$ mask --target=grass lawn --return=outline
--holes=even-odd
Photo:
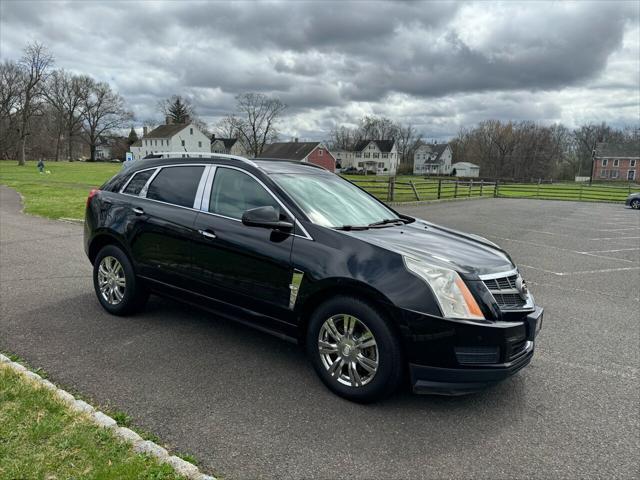
[[[0,478],[5,479],[143,479],[166,480],[180,478],[169,465],[159,463],[153,458],[133,452],[131,446],[115,437],[113,433],[92,423],[83,415],[72,411],[50,391],[14,371],[4,364],[0,364]]]
[[[86,199],[90,190],[101,185],[115,174],[122,166],[116,163],[86,162],[46,162],[46,170],[51,173],[40,174],[37,169],[36,162],[30,161],[24,166],[17,166],[17,161],[0,161],[0,183],[12,187],[21,193],[25,199],[25,211],[30,214],[38,215],[54,219],[63,218],[83,219]]]

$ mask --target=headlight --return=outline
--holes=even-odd
[[[410,257],[405,256],[404,259],[407,269],[425,281],[432,289],[438,302],[444,317],[477,320],[484,320],[485,318],[475,299],[458,273],[453,270],[425,263]]]

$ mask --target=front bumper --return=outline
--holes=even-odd
[[[446,395],[462,395],[480,390],[507,378],[528,365],[533,357],[536,336],[542,328],[543,309],[537,306],[535,310],[516,322],[500,322],[484,325],[461,324],[443,319],[436,321],[423,318],[422,327],[428,330],[439,329],[439,332],[428,334],[413,334],[409,346],[409,369],[411,381],[414,392],[419,393]],[[495,352],[495,361],[485,361],[487,352]],[[436,357],[427,353],[434,350],[440,354]],[[469,353],[461,355],[461,351],[482,353]]]

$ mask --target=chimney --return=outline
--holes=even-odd
[[[172,118],[171,116],[167,115],[165,118],[165,124],[168,125],[172,124],[173,123]]]
[[[143,126],[143,136],[146,137],[148,132],[148,128],[147,126]]]
[[[298,137],[295,137],[294,139],[294,143],[298,143]]]
[[[212,143],[214,140],[215,142],[216,137],[215,133],[214,132],[211,136]]]

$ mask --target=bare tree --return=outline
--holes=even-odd
[[[22,70],[18,64],[12,61],[6,60],[0,64],[0,116],[5,117],[10,115],[18,106],[24,79]]]
[[[68,151],[67,156],[68,160],[73,160],[73,140],[80,130],[82,123],[82,118],[81,113],[83,98],[83,89],[88,83],[86,79],[71,74],[63,70],[55,70],[49,78],[45,91],[45,95],[49,104],[53,107],[60,122],[58,141],[62,133],[66,134]],[[58,159],[60,147],[57,144],[56,153],[56,160]]]
[[[25,48],[23,56],[19,62],[19,66],[23,72],[24,80],[22,85],[20,98],[18,107],[19,119],[18,127],[19,131],[19,140],[18,165],[25,165],[25,149],[27,138],[30,133],[29,125],[32,118],[36,113],[43,96],[44,85],[50,70],[54,62],[54,58],[42,44],[35,42],[30,44]]]
[[[126,110],[123,99],[118,93],[114,92],[108,84],[103,82],[97,82],[86,76],[83,80],[82,92],[83,92],[82,107],[83,127],[85,131],[90,148],[90,157],[91,161],[95,161],[96,157],[96,148],[101,137],[111,133],[112,130],[125,127],[133,118],[133,114]]]
[[[397,144],[397,149],[400,160],[400,162],[406,165],[412,164],[414,154],[422,140],[421,135],[417,133],[416,129],[410,125],[402,125],[398,124],[397,129],[397,134],[396,138]]]
[[[223,117],[215,126],[214,130],[217,135],[222,138],[237,138],[241,135],[238,131],[238,127],[240,120],[234,115],[228,115],[230,116]]]
[[[236,131],[246,151],[256,157],[260,155],[267,143],[272,142],[277,138],[276,124],[280,116],[286,107],[278,98],[270,97],[260,93],[246,93],[236,96],[238,116],[228,115],[223,121],[227,123],[229,127]]]

